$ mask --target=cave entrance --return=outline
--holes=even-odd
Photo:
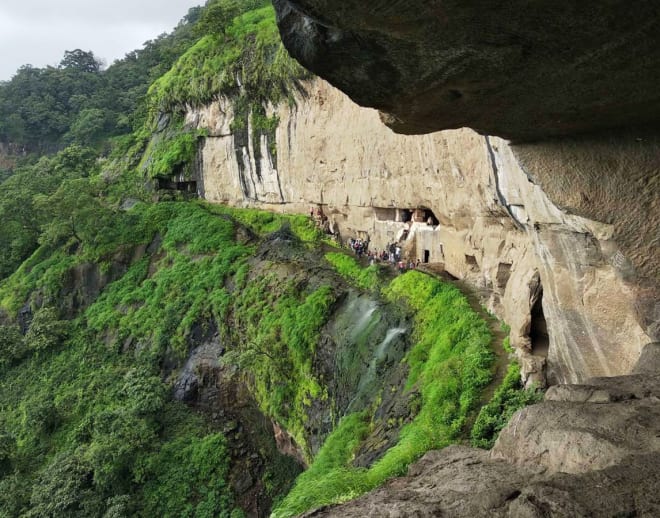
[[[189,193],[196,193],[197,189],[197,181],[176,181],[169,179],[157,178],[157,189],[162,190],[172,190]]]
[[[531,351],[533,355],[547,358],[549,347],[549,337],[547,325],[542,306],[543,290],[539,285],[538,297],[531,308],[531,322],[530,331]]]
[[[427,225],[432,226],[434,227],[438,225],[438,220],[432,210],[428,209],[422,209],[421,221],[427,223]]]

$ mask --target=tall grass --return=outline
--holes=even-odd
[[[242,208],[238,209],[222,205],[213,205],[204,203],[203,205],[210,213],[228,215],[248,227],[260,237],[278,230],[284,225],[288,225],[296,236],[302,241],[311,244],[317,244],[323,239],[324,235],[322,232],[309,217],[298,214],[279,214],[263,210]]]
[[[340,252],[330,252],[325,254],[325,258],[337,271],[341,275],[359,288],[366,290],[373,290],[379,288],[379,282],[378,267],[374,265],[365,268],[361,267],[357,260],[352,257]]]
[[[500,432],[508,422],[514,413],[525,406],[539,402],[543,399],[543,393],[535,388],[525,389],[522,385],[519,364],[514,360],[509,366],[502,382],[496,390],[488,404],[482,407],[472,428],[470,438],[473,446],[487,449],[492,448]]]

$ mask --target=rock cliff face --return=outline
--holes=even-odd
[[[526,140],[641,123],[659,124],[660,100],[657,90],[660,72],[660,10],[656,1],[637,1],[633,10],[625,0],[581,4],[568,0],[541,0],[531,4],[523,0],[464,2],[453,0],[362,1],[354,0],[275,0],[281,34],[286,47],[303,65],[350,95],[357,103],[384,111],[384,121],[399,133],[421,133],[468,126],[481,132],[518,140]]]
[[[199,156],[198,191],[209,201],[303,213],[319,207],[328,218],[331,229],[346,239],[353,236],[368,237],[373,251],[399,240],[408,257],[443,266],[448,273],[478,288],[489,308],[511,325],[511,340],[521,355],[527,380],[543,382],[545,373],[551,382],[578,382],[590,377],[629,373],[645,343],[652,341],[657,333],[657,258],[653,258],[653,232],[657,232],[658,204],[653,193],[631,200],[630,184],[658,185],[658,140],[639,142],[633,134],[621,145],[630,148],[626,159],[656,172],[654,178],[625,175],[628,169],[611,149],[601,156],[597,143],[580,146],[560,142],[512,146],[498,137],[485,137],[467,129],[416,136],[396,135],[382,125],[375,110],[360,108],[326,82],[319,80],[306,84],[307,95],[297,97],[294,104],[270,107],[269,112],[280,117],[275,143],[262,134],[258,151],[250,138],[239,138],[231,133],[232,105],[225,100],[188,113],[187,124],[210,131]],[[611,214],[645,213],[633,231]],[[571,183],[563,184],[550,174],[560,167],[580,172]],[[620,175],[594,186],[594,177],[602,168],[619,170]]]

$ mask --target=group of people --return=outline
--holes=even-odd
[[[366,254],[367,254],[370,259],[372,255],[368,250],[369,241],[360,239],[350,238],[348,242],[348,246],[357,256],[359,258]]]
[[[418,258],[415,262],[411,259],[407,261],[403,258],[401,247],[396,243],[388,244],[381,252],[373,252],[368,249],[369,241],[358,238],[350,238],[347,243],[348,247],[355,253],[358,258],[365,256],[370,265],[378,263],[389,263],[401,272],[408,270],[417,268],[422,261]]]

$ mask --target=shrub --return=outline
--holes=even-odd
[[[20,329],[15,325],[0,325],[0,371],[16,362],[24,357],[27,351],[24,344],[23,337],[20,332]]]
[[[228,479],[229,471],[229,454],[224,436],[216,432],[201,438],[180,438],[167,443],[156,453],[142,459],[138,468],[139,479],[144,481],[144,516],[214,518],[229,518],[232,508],[232,498]]]
[[[481,409],[471,431],[471,442],[473,446],[488,449],[493,446],[500,432],[508,422],[514,413],[525,406],[539,402],[543,399],[543,393],[533,388],[523,389],[521,381],[519,364],[514,361],[509,366],[505,377],[488,404]]]
[[[45,307],[36,311],[29,328],[25,336],[25,342],[28,349],[34,351],[38,352],[59,346],[64,340],[67,334],[68,323],[58,319],[58,311],[53,307]]]

